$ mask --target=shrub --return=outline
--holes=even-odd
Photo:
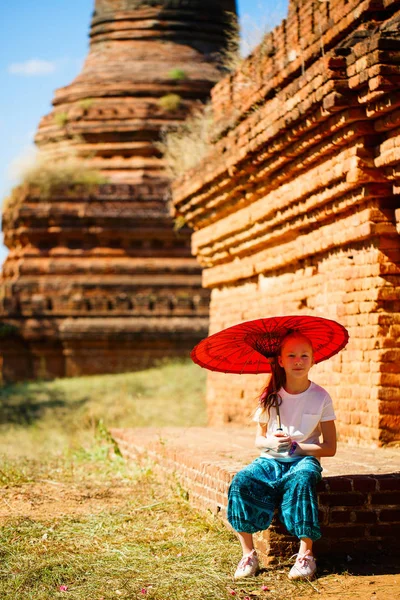
[[[170,93],[159,98],[158,103],[161,108],[166,111],[173,112],[177,110],[180,106],[182,101],[181,97],[178,94]]]
[[[187,76],[185,71],[181,69],[177,68],[172,68],[168,73],[168,78],[174,80],[179,81],[187,79]]]
[[[157,145],[164,157],[166,161],[169,174],[173,177],[180,177],[184,172],[198,164],[208,152],[211,146],[210,141],[210,134],[213,121],[211,107],[210,105],[206,105],[195,111],[183,122],[177,126],[172,127],[163,131],[161,137],[161,141]]]
[[[62,160],[55,160],[54,156],[49,153],[38,153],[33,163],[24,170],[21,174],[21,181],[11,192],[10,196],[6,198],[3,204],[3,213],[5,209],[9,210],[21,204],[29,191],[34,190],[43,199],[48,199],[55,190],[62,188],[71,188],[78,185],[90,189],[97,185],[107,182],[107,178],[102,175],[99,171],[92,169],[82,157],[78,157],[71,148],[64,150]]]
[[[227,25],[224,31],[226,41],[224,49],[219,55],[221,65],[226,71],[233,72],[238,68],[243,61],[240,52],[240,26],[237,17],[234,13],[226,12]]]
[[[18,327],[12,324],[6,323],[0,323],[0,338],[3,337],[7,337],[11,335],[16,335],[18,332]]]
[[[79,101],[79,106],[85,111],[89,110],[92,106],[94,101],[92,98],[85,98]]]
[[[54,116],[54,121],[58,126],[62,127],[66,125],[69,119],[68,116],[69,115],[65,112],[59,112],[61,113],[56,113]]]

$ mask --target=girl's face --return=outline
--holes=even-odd
[[[287,377],[298,379],[307,378],[309,371],[314,364],[312,346],[307,338],[300,336],[294,336],[288,338],[284,343],[281,349],[281,353],[278,359],[279,364],[285,371]]]

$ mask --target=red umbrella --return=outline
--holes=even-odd
[[[314,360],[317,363],[329,358],[341,350],[348,343],[348,332],[342,325],[332,320],[320,317],[296,315],[265,318],[248,321],[229,327],[202,340],[191,352],[191,358],[197,364],[210,370],[228,373],[253,374],[271,372],[271,363],[277,355],[282,339],[291,332],[298,332],[310,339],[313,348]]]

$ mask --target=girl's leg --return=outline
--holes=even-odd
[[[280,508],[280,518],[290,533],[301,540],[301,550],[307,551],[312,549],[312,542],[321,537],[318,515],[318,505],[316,487],[321,478],[321,467],[318,461],[312,457],[305,457],[293,464],[282,480],[282,500]]]
[[[316,569],[316,564],[312,553],[313,541],[320,537],[320,531],[318,519],[318,510],[316,486],[321,477],[321,468],[319,462],[311,457],[305,457],[291,467],[283,481],[283,495],[280,514],[281,518],[289,532],[300,539],[300,546],[296,561],[289,573],[289,579],[308,579],[314,576]]]
[[[238,538],[240,542],[242,548],[243,556],[246,556],[251,553],[254,549],[253,536],[251,533],[241,532],[236,532]]]
[[[277,477],[277,473],[272,461],[265,459],[256,459],[253,463],[236,474],[229,489],[227,517],[231,525],[236,532],[242,548],[243,556],[239,563],[233,578],[238,579],[255,575],[259,568],[259,564],[253,543],[253,533],[267,528],[272,520],[276,499],[276,493],[274,483]]]
[[[234,575],[234,579],[239,579],[256,575],[259,569],[259,563],[257,555],[253,545],[253,538],[252,534],[244,532],[236,532],[242,547],[243,556],[238,565]]]
[[[276,503],[277,493],[274,483],[279,475],[276,471],[275,461],[267,459],[258,459],[237,473],[233,479],[228,494],[227,518],[234,530],[244,536],[242,546],[253,548],[251,534],[267,529],[272,519]]]
[[[311,556],[312,554],[313,542],[314,541],[309,538],[300,538],[300,541],[299,554],[304,555],[305,555],[307,551],[310,551]]]
[[[313,577],[316,571],[316,563],[312,553],[313,541],[309,538],[301,538],[300,543],[300,548],[295,562],[288,575],[289,579],[294,580],[305,579],[309,579]]]

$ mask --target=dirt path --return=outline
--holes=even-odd
[[[263,569],[259,576],[260,590],[250,592],[232,581],[232,587],[238,599],[259,597],[266,598],[284,598],[280,594],[281,589],[286,597],[290,589],[290,600],[302,599],[353,600],[400,600],[400,562],[396,556],[385,562],[383,557],[377,554],[374,564],[366,560],[362,565],[349,562],[347,572],[338,574],[326,571],[321,563],[319,577],[311,583],[303,582],[288,589],[287,569]],[[59,518],[64,516],[93,514],[116,509],[126,506],[135,489],[133,485],[115,482],[103,483],[75,484],[46,480],[35,483],[0,489],[0,523],[9,518],[25,517],[35,520]],[[260,591],[263,584],[270,588],[271,593]]]
[[[106,484],[91,483],[83,485],[46,480],[31,484],[26,484],[16,487],[0,488],[0,520],[6,518],[26,517],[36,520],[58,518],[67,515],[76,515],[95,514],[104,510],[115,509],[126,504],[135,487],[130,485],[114,483]]]

